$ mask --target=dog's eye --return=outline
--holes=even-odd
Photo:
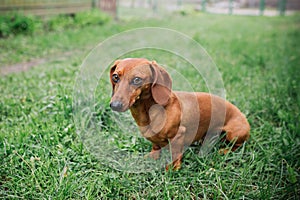
[[[140,77],[136,77],[132,79],[131,83],[134,85],[140,85],[142,83],[142,79]]]
[[[118,75],[119,74],[113,74],[112,76],[112,80],[114,83],[118,83],[120,79]]]

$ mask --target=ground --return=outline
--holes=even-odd
[[[256,17],[201,14],[188,14],[184,16],[176,15],[144,20],[135,19],[113,22],[100,26],[89,26],[79,29],[70,29],[26,36],[22,35],[0,40],[0,50],[1,68],[26,62],[43,61],[22,72],[7,72],[0,78],[0,152],[1,166],[0,193],[3,198],[47,199],[51,198],[64,199],[94,198],[103,199],[113,198],[128,199],[262,199],[298,199],[300,195],[299,175],[300,171],[299,158],[300,154],[299,123],[299,78],[300,50],[299,45],[300,31],[300,20],[299,15],[283,17]],[[218,154],[220,143],[205,157],[198,157],[199,148],[195,147],[189,148],[185,153],[182,169],[177,172],[161,170],[142,173],[130,173],[116,170],[99,161],[86,148],[77,134],[73,119],[73,87],[83,59],[94,46],[108,37],[125,30],[146,26],[159,26],[174,29],[186,34],[201,44],[213,59],[222,75],[228,99],[240,108],[246,115],[251,125],[251,139],[236,152],[223,155]],[[130,133],[114,132],[116,125],[111,123],[108,104],[97,104],[97,115],[105,122],[104,131],[117,137],[119,146],[127,151],[148,151],[151,145],[141,137],[133,137]],[[156,60],[165,60],[167,65],[181,68],[170,58],[162,58],[160,51],[152,53]],[[199,79],[182,67],[181,72],[195,82]],[[134,52],[130,55],[142,56],[142,52]],[[111,87],[100,85],[96,90],[101,91],[102,87]],[[95,97],[101,99],[100,91]]]

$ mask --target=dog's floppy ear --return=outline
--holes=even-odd
[[[114,93],[115,84],[112,80],[112,76],[117,66],[120,61],[121,60],[116,60],[112,66],[111,65],[110,72],[110,80],[112,87],[112,96]]]
[[[152,73],[153,80],[151,89],[153,100],[154,98],[155,102],[162,106],[165,106],[168,102],[169,99],[171,95],[172,82],[171,78],[167,72],[154,61],[152,61],[150,65],[150,66]]]

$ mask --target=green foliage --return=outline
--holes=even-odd
[[[45,22],[45,26],[47,30],[52,31],[62,31],[69,28],[74,27],[74,20],[72,16],[70,15],[57,15],[59,16],[55,16],[49,19]]]
[[[0,54],[1,64],[14,63],[41,57],[54,57],[44,64],[25,72],[0,77],[0,196],[6,198],[45,199],[176,199],[300,199],[300,141],[299,137],[300,89],[299,71],[300,59],[300,31],[299,16],[275,17],[249,17],[200,14],[202,15],[171,16],[160,20],[154,19],[117,23],[113,22],[98,26],[88,26],[41,34],[34,37],[23,35],[8,38],[0,41]],[[79,66],[87,52],[97,43],[120,31],[144,26],[162,26],[178,30],[192,37],[205,47],[219,68],[222,75],[229,100],[237,105],[246,115],[251,125],[251,139],[236,152],[225,155],[218,155],[220,143],[206,157],[198,157],[199,148],[191,147],[185,152],[182,170],[175,172],[166,172],[162,169],[151,173],[134,174],[115,170],[100,162],[87,150],[77,134],[72,112],[72,93]],[[150,143],[142,138],[135,138],[134,133],[114,132],[119,128],[112,119],[112,113],[102,91],[110,90],[109,81],[106,85],[99,85],[95,94],[95,118],[102,120],[103,131],[113,137],[120,147],[132,152],[149,151]],[[194,83],[203,82],[186,65],[176,62],[175,58],[158,51],[148,51],[132,52],[123,56],[141,56],[153,55],[148,59],[154,59],[176,69]],[[72,56],[58,59],[57,55],[72,50]]]
[[[78,28],[90,25],[96,25],[96,26],[105,24],[106,23],[110,20],[110,17],[106,14],[95,9],[92,9],[94,10],[80,12],[73,15],[61,15],[55,16],[51,18],[46,21],[46,27],[51,31],[61,31],[65,29],[72,28]]]
[[[94,9],[88,12],[81,12],[76,14],[74,18],[74,23],[75,21],[76,25],[82,27],[88,25],[102,25],[106,23],[110,20],[110,17],[106,14],[102,13],[104,12],[99,12],[99,10]]]
[[[42,20],[37,17],[29,16],[18,13],[9,14],[0,16],[0,38],[7,37],[11,35],[26,34],[31,34],[40,32],[51,31],[62,31],[66,29],[73,28],[78,28],[91,25],[102,25],[106,23],[110,20],[110,17],[106,14],[98,10],[94,9],[95,10],[80,12],[73,15],[59,15],[47,18],[48,19]]]
[[[31,16],[26,16],[16,13],[9,15],[0,15],[0,37],[6,37],[10,35],[27,34],[32,34],[35,30],[36,28],[36,24],[40,23],[39,22],[35,17]]]

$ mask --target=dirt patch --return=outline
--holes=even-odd
[[[28,62],[18,63],[13,65],[5,66],[0,68],[0,74],[2,75],[6,75],[12,73],[14,73],[26,71],[33,67],[44,63],[48,61],[45,59],[36,59],[38,60],[33,60]]]
[[[45,59],[47,58],[34,59],[30,61],[26,62],[18,63],[10,65],[4,66],[0,66],[0,75],[7,75],[13,73],[17,73],[27,71],[32,68],[35,67],[36,67],[42,64],[55,61],[60,61],[68,59],[73,55],[76,53],[82,53],[82,51],[70,51],[72,52],[67,52],[63,53],[59,56],[57,55],[53,55],[49,58]]]

